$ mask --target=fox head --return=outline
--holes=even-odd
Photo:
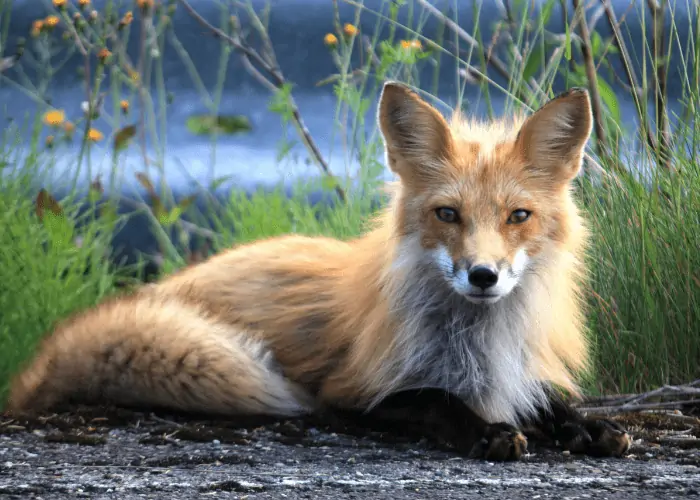
[[[395,213],[398,235],[405,245],[400,251],[427,262],[455,291],[474,303],[494,303],[510,294],[536,266],[545,265],[552,249],[566,245],[580,223],[571,195],[571,184],[581,168],[584,149],[592,130],[592,115],[587,90],[575,88],[557,96],[528,117],[482,124],[462,120],[457,112],[450,123],[435,109],[407,87],[394,81],[384,85],[379,103],[378,122],[384,140],[387,163],[399,178],[399,193],[395,201]]]

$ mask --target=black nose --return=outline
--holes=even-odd
[[[468,279],[471,285],[484,289],[494,286],[498,281],[498,275],[495,269],[484,265],[477,265],[469,270]]]

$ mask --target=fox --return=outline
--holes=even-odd
[[[590,231],[575,201],[574,182],[580,171],[593,124],[588,90],[575,87],[556,95],[535,111],[492,120],[476,120],[456,109],[449,119],[407,84],[390,80],[381,85],[376,120],[383,141],[385,162],[396,177],[385,184],[389,201],[367,220],[367,228],[355,238],[285,234],[233,246],[136,289],[107,299],[57,322],[10,384],[7,410],[11,413],[47,411],[61,404],[113,404],[232,417],[261,415],[284,418],[323,413],[327,409],[389,425],[404,422],[469,457],[497,461],[519,460],[527,454],[532,428],[550,445],[591,456],[621,457],[633,443],[627,430],[614,420],[584,415],[571,402],[582,395],[580,376],[591,367],[590,342],[585,320],[586,251]]]

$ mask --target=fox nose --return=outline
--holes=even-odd
[[[498,274],[494,268],[484,265],[478,265],[473,267],[469,270],[468,277],[469,283],[484,290],[493,286],[498,282]]]

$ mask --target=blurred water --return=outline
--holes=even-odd
[[[215,177],[230,175],[241,185],[274,182],[300,175],[316,175],[318,168],[304,164],[307,152],[300,143],[292,151],[300,156],[300,164],[279,163],[276,158],[283,135],[299,141],[293,130],[283,128],[278,115],[267,110],[270,93],[247,73],[236,55],[230,58],[221,107],[222,112],[246,115],[254,125],[252,133],[219,139],[214,162],[209,141],[192,135],[184,125],[188,115],[206,111],[203,101],[179,56],[170,48],[163,56],[165,86],[174,99],[167,109],[166,174],[170,185],[176,189],[186,189],[195,181],[205,183]],[[328,0],[272,0],[269,28],[277,57],[284,73],[295,86],[294,95],[308,128],[336,173],[353,172],[357,165],[345,152],[339,131],[334,126],[336,101],[331,86],[317,87],[316,83],[335,71],[328,51],[322,42],[324,34],[332,29],[332,2]],[[179,40],[190,55],[205,86],[212,90],[217,78],[220,45],[178,5],[174,21]],[[54,77],[53,84],[46,96],[53,104],[66,110],[69,118],[77,118],[85,94],[76,69],[83,62],[77,57],[69,61]],[[4,79],[0,83],[0,118],[19,120],[45,107]],[[14,0],[6,51],[11,51],[17,38],[27,35],[32,20],[45,15],[48,1]],[[646,8],[646,1],[620,0],[613,2],[619,18],[625,16],[629,30],[624,34],[640,56],[642,30],[638,15]],[[450,106],[455,102],[454,64],[447,63],[441,67],[438,96]],[[439,7],[460,5],[456,10],[460,25],[471,32],[474,24],[473,2],[466,0],[432,2]],[[127,182],[133,182],[133,172],[143,170],[143,160],[138,148],[132,146],[124,156],[120,171]],[[370,11],[387,11],[383,0],[364,0],[367,11],[361,16],[360,27],[366,33],[373,33],[378,17]],[[681,42],[687,38],[690,0],[671,1]],[[94,148],[91,158],[91,176],[102,171],[107,182],[111,163],[109,149],[99,146]],[[481,3],[480,24],[484,38],[488,38],[494,20],[499,16],[498,1]],[[217,24],[220,13],[219,3],[212,0],[192,0],[192,4],[202,16]],[[59,179],[74,165],[77,151],[63,145],[54,171]],[[623,114],[629,127],[636,127],[636,114],[631,100],[617,87]],[[354,18],[354,7],[340,0],[341,22],[351,22]],[[682,87],[681,78],[669,78],[671,98],[678,96]],[[431,16],[422,31],[430,37],[439,26]],[[502,96],[496,91],[491,94],[497,114],[504,108]],[[482,115],[485,110],[482,101],[470,107],[471,112]],[[467,87],[466,99],[477,99],[478,88]],[[600,21],[597,26],[602,35],[608,35],[607,23]],[[138,41],[134,35],[130,48],[132,55],[137,51]],[[552,20],[562,19],[558,1]],[[102,119],[95,126],[107,132],[108,126]],[[16,81],[18,74],[12,69],[5,76]],[[138,103],[132,102],[132,117],[138,113]],[[105,0],[93,0],[97,8],[104,7]],[[111,111],[113,104],[108,95],[105,105]],[[261,0],[252,2],[259,9],[266,3]],[[680,61],[677,57],[671,64],[677,69]],[[368,130],[374,127],[374,120],[368,119]],[[138,32],[137,20],[132,31]]]

